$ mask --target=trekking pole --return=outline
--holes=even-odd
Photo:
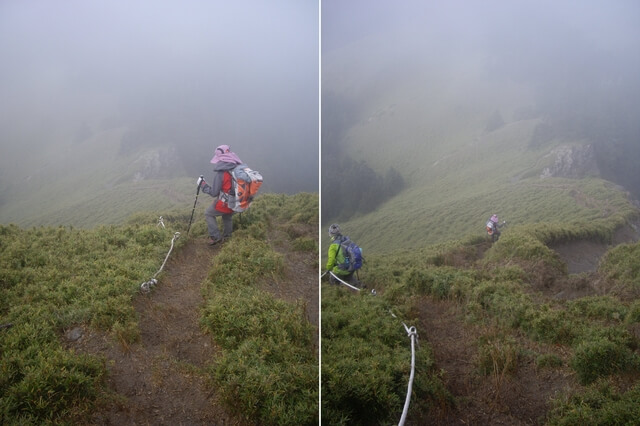
[[[199,193],[200,189],[200,185],[198,185],[197,188],[196,196],[193,207],[189,223],[186,235],[188,237],[190,229],[193,219],[196,206]],[[203,179],[203,175],[200,175],[200,178]]]

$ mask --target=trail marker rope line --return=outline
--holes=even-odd
[[[409,407],[412,391],[412,386],[414,378],[415,368],[415,345],[417,338],[417,331],[415,327],[416,326],[408,327],[403,321],[403,325],[408,335],[411,339],[411,369],[409,381],[408,385],[408,389],[402,415],[398,426],[404,426],[406,419]]]
[[[329,274],[332,276],[341,283],[350,288],[359,292],[361,289],[350,284],[344,281],[334,274],[333,272],[329,271]]]
[[[175,232],[173,237],[171,241],[171,246],[160,268],[153,276],[150,280],[142,283],[140,287],[142,292],[149,292],[151,287],[156,285],[157,281],[156,277],[160,274],[164,267],[174,246],[174,242],[180,237],[180,232]]]
[[[398,426],[404,426],[408,412],[412,393],[412,388],[415,372],[415,347],[418,336],[416,326],[408,327],[403,321],[402,324],[411,340],[411,368],[407,393],[403,410]],[[338,277],[331,271],[327,271],[319,277],[322,278],[328,273],[341,283],[350,288],[358,291],[362,290],[347,283]],[[397,316],[390,310],[389,312],[392,317],[397,319]],[[370,293],[375,296],[377,294],[374,288]]]

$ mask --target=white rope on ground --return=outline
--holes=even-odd
[[[406,397],[403,412],[398,426],[404,426],[406,419],[410,402],[412,391],[412,386],[414,378],[415,368],[415,342],[417,338],[417,329],[413,326],[409,328],[405,323],[402,323],[408,335],[411,339],[411,369],[409,381],[408,385],[408,389]]]
[[[408,385],[408,389],[402,414],[398,426],[404,426],[408,412],[412,393],[412,388],[415,372],[415,345],[418,336],[416,326],[408,327],[403,321],[402,324],[411,340],[411,370]],[[343,284],[360,292],[360,289],[349,284],[339,278],[331,271],[327,271],[319,277],[321,278],[328,273]],[[397,319],[397,317],[390,309],[389,312],[392,317]],[[372,295],[376,295],[375,289],[372,289]]]
[[[153,276],[150,280],[142,283],[141,286],[141,290],[144,292],[148,292],[152,286],[156,285],[157,281],[156,277],[160,274],[164,267],[174,246],[174,242],[180,237],[180,232],[175,232],[173,237],[171,241],[171,246],[160,268]]]
[[[331,276],[332,276],[337,280],[346,286],[352,289],[359,291],[361,291],[362,290],[358,288],[349,284],[336,276],[333,272],[329,272]]]

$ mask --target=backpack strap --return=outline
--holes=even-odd
[[[235,195],[235,189],[234,184],[235,180],[230,170],[225,170],[223,173],[223,181],[221,184],[221,189],[218,195],[218,199],[223,201],[227,206],[230,198],[230,197]],[[229,192],[224,192],[223,188],[224,186],[224,179],[228,176],[230,183],[230,187]]]

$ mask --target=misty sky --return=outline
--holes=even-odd
[[[382,97],[410,81],[419,86],[425,97],[422,105],[425,111],[443,112],[448,104],[476,108],[478,117],[504,108],[531,107],[541,117],[566,133],[572,132],[600,144],[619,143],[621,149],[633,148],[635,155],[640,151],[640,123],[637,119],[640,106],[640,2],[633,0],[496,0],[408,1],[322,0],[322,42],[323,150],[345,143],[341,139],[352,125],[357,124]],[[430,100],[429,93],[440,95],[441,104]],[[373,148],[377,141],[372,139],[367,142]],[[325,135],[333,135],[335,140],[326,140]],[[509,91],[515,87],[522,92]]]
[[[92,1],[2,0],[0,4],[0,163],[15,165],[39,152],[52,152],[51,147],[64,146],[84,131],[90,134],[115,126],[124,126],[139,145],[175,144],[185,158],[192,158],[184,173],[193,177],[210,170],[209,161],[217,144],[228,144],[252,167],[262,172],[272,191],[316,191],[318,183],[318,99],[319,57],[318,4],[314,1],[280,0],[271,1],[139,0]],[[278,173],[285,169],[290,173],[301,174],[298,187],[281,188],[291,178]]]

